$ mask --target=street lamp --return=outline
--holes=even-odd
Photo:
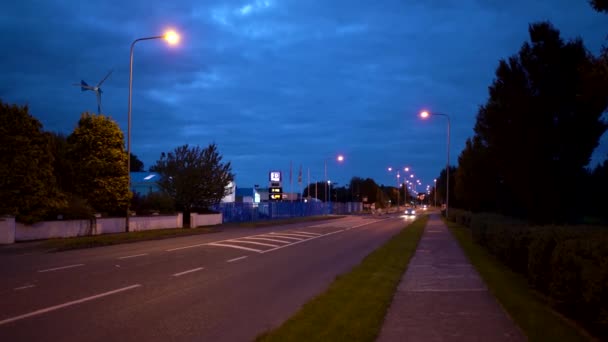
[[[132,95],[132,87],[133,65],[133,60],[134,46],[138,41],[158,39],[165,39],[169,45],[175,45],[180,41],[180,37],[174,30],[168,30],[164,35],[141,38],[135,39],[132,43],[130,47],[130,55],[129,78],[128,110],[128,123],[127,146],[127,165],[128,183],[129,191],[131,191],[130,184],[130,169],[131,147],[131,125]],[[126,226],[126,231],[129,231],[130,203],[127,207]]]
[[[437,195],[437,187],[436,185],[437,179],[434,179],[434,205],[436,209],[437,205],[437,199],[436,201]]]
[[[328,185],[330,185],[330,182],[327,175],[327,160],[334,157],[326,157],[324,161],[325,182],[325,202],[330,204],[331,207],[331,196],[329,196],[329,203],[328,200]],[[344,160],[344,156],[342,155],[338,155],[335,159],[339,162],[343,162]]]
[[[427,111],[423,111],[419,114],[421,118],[425,119],[431,116],[442,116],[446,117],[447,121],[447,151],[446,174],[446,217],[448,217],[449,199],[449,167],[450,145],[450,119],[449,115],[440,113],[431,113]]]

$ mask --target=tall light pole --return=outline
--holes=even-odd
[[[329,196],[329,202],[328,199],[328,192],[329,180],[327,174],[327,160],[334,157],[327,157],[324,159],[324,163],[325,183],[325,193],[324,195],[326,204],[327,203],[329,203],[330,211],[331,209],[331,196]],[[338,155],[335,159],[339,162],[343,162],[344,160],[344,156],[342,155]]]
[[[447,152],[446,173],[446,217],[448,217],[449,203],[449,168],[450,146],[450,119],[449,115],[440,113],[431,113],[427,111],[422,111],[419,116],[424,119],[428,118],[430,116],[442,116],[446,117],[447,121]]]
[[[434,179],[434,205],[436,209],[437,206],[437,189],[436,185],[437,179]]]
[[[132,95],[132,87],[133,65],[133,61],[134,47],[137,42],[145,40],[164,39],[171,45],[174,45],[178,43],[180,39],[179,35],[174,31],[170,30],[163,35],[135,39],[132,43],[130,47],[130,55],[129,78],[128,110],[128,123],[127,146],[127,167],[128,183],[129,191],[131,191],[130,184],[130,170],[131,148],[131,125]],[[125,232],[128,232],[129,230],[130,202],[127,207],[126,224]]]

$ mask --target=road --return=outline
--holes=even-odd
[[[297,311],[302,305],[328,287],[335,277],[349,270],[403,228],[409,222],[400,217],[349,216],[345,218],[262,228],[235,228],[216,233],[57,253],[0,253],[0,341],[250,341],[261,332],[278,326]]]

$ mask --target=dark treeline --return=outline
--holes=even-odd
[[[608,107],[608,53],[605,49],[600,56],[594,56],[585,47],[581,39],[563,41],[558,30],[548,22],[529,25],[530,42],[525,42],[517,54],[499,62],[493,83],[489,88],[489,98],[478,112],[473,136],[466,141],[466,145],[458,158],[458,167],[450,171],[450,205],[475,212],[490,211],[521,218],[537,223],[554,223],[577,222],[587,215],[607,217],[606,200],[608,166],[606,162],[593,169],[588,168],[592,154],[608,126],[602,116]],[[443,199],[445,195],[445,169],[437,180],[438,194]]]

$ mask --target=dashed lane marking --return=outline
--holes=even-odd
[[[61,270],[78,267],[83,266],[85,265],[83,264],[74,264],[76,265],[71,265],[58,267],[47,269],[37,271],[40,273],[49,272],[60,270]]]
[[[178,277],[187,274],[199,271],[204,269],[203,267],[200,267],[192,269],[177,273],[173,274],[174,277]]]
[[[249,256],[243,256],[235,258],[228,260],[226,261],[229,262],[229,263],[241,260],[246,258]]]
[[[143,256],[149,255],[146,253],[142,253],[144,254],[140,254],[125,256],[117,258],[120,259],[124,259],[133,258]]]
[[[136,284],[130,286],[106,292],[76,300],[53,306],[42,309],[18,316],[10,318],[5,319],[0,321],[0,325],[8,324],[9,323],[23,319],[53,311],[66,307],[78,304],[100,298],[107,296],[136,288],[142,286],[141,284]]]

